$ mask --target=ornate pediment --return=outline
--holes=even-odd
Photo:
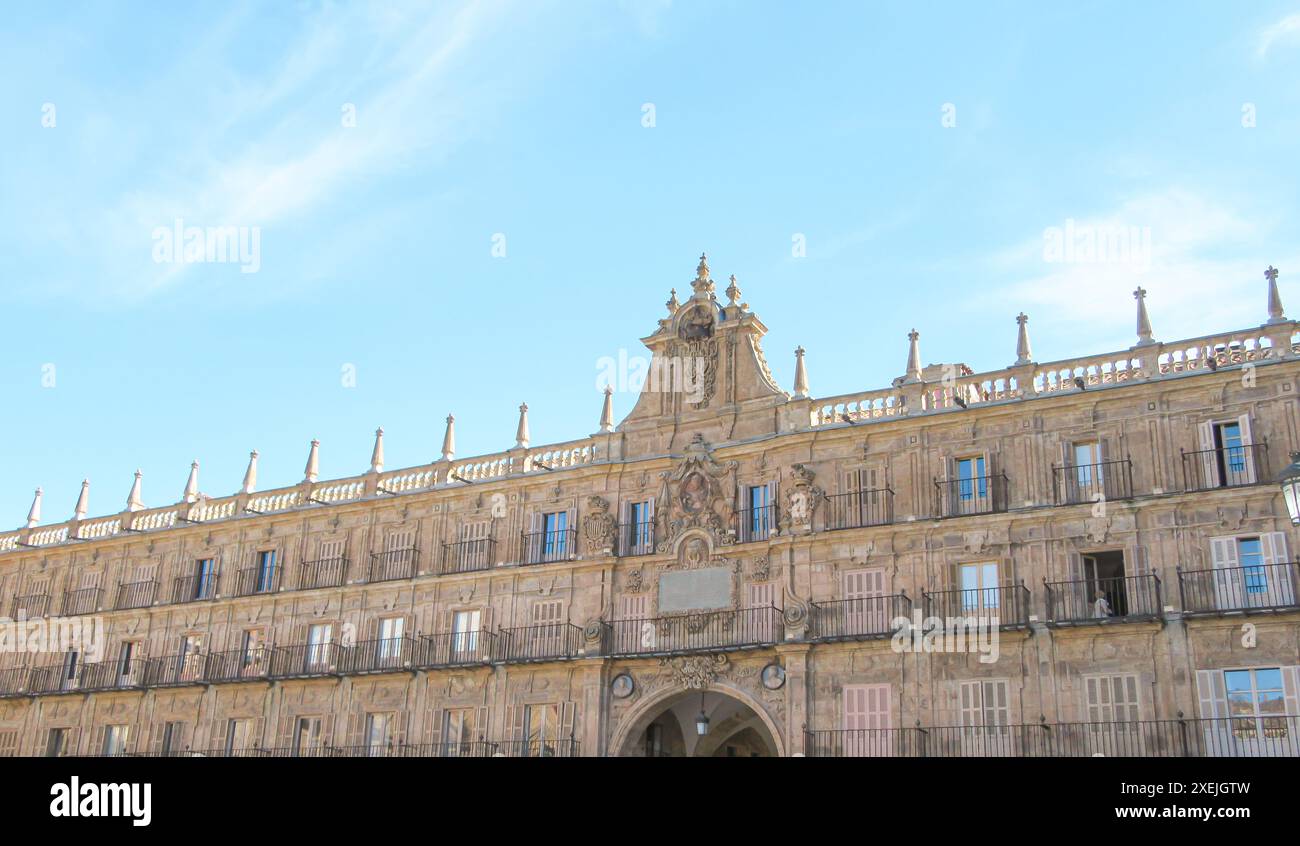
[[[713,459],[710,448],[698,432],[685,450],[685,454],[675,470],[665,473],[661,501],[666,504],[660,510],[660,518],[658,552],[671,550],[685,531],[699,529],[707,533],[715,546],[730,544],[733,540],[731,526],[733,515],[730,493],[734,487],[730,478],[738,465],[734,460],[720,464]]]

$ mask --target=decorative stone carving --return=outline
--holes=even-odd
[[[1112,519],[1108,516],[1094,516],[1085,519],[1085,533],[1089,541],[1094,544],[1098,544],[1105,543],[1112,525]]]
[[[783,614],[783,621],[785,625],[787,638],[803,637],[810,624],[811,606],[807,601],[794,594],[787,588],[785,592],[785,598]]]
[[[583,519],[583,532],[587,555],[612,555],[616,531],[615,518],[609,513],[610,503],[596,494],[587,498],[588,513]]]
[[[988,549],[989,541],[989,532],[986,530],[975,530],[965,532],[963,538],[963,543],[964,551],[968,554],[981,554]]]
[[[785,507],[780,519],[779,524],[782,532],[788,534],[806,534],[811,532],[814,513],[823,496],[823,491],[813,483],[815,472],[801,464],[794,464],[791,469],[790,479],[785,491]]]
[[[708,533],[715,546],[730,544],[733,539],[730,527],[733,515],[730,499],[724,494],[733,487],[723,481],[737,469],[735,460],[720,464],[712,459],[711,450],[698,432],[685,450],[685,455],[676,470],[663,474],[663,488],[660,500],[667,505],[659,512],[658,551],[665,552],[671,549],[681,535],[689,529],[701,529]]]
[[[771,568],[770,557],[766,555],[756,556],[753,562],[751,573],[752,577],[758,581],[764,581],[770,578],[771,574]]]
[[[628,593],[640,593],[645,587],[642,569],[638,569],[627,571],[624,587],[624,591]]]
[[[713,684],[720,675],[725,675],[729,669],[729,660],[724,653],[710,656],[698,656],[678,658],[662,658],[660,663],[667,671],[675,685],[690,690],[703,690]]]

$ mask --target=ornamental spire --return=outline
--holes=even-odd
[[[188,503],[192,503],[197,501],[199,495],[198,480],[199,462],[195,459],[192,463],[184,491],[182,501]]]
[[[243,494],[250,494],[256,491],[257,475],[257,463],[259,455],[258,451],[255,449],[250,452],[248,465],[243,479],[242,490]]]
[[[919,333],[913,328],[908,335],[909,345],[906,374],[904,379],[904,383],[915,383],[921,380],[921,370],[919,348]]]
[[[446,419],[446,427],[442,447],[442,460],[450,462],[454,459],[455,450],[454,416],[449,414]]]
[[[599,430],[602,433],[610,433],[614,431],[612,398],[613,390],[612,386],[606,385],[604,392],[604,397],[602,411],[600,419]]]
[[[371,456],[370,473],[382,473],[384,464],[383,436],[385,431],[380,426],[375,433],[375,441]]]
[[[1154,343],[1152,329],[1145,302],[1147,291],[1139,286],[1133,294],[1137,303],[1137,332],[1139,340],[1135,346],[1146,346]]]
[[[737,284],[736,276],[732,274],[729,280],[729,285],[725,292],[729,301],[729,306],[737,306],[742,293]]]
[[[795,349],[796,363],[794,382],[794,399],[807,399],[809,396],[809,391],[808,380],[805,363],[805,352],[804,347],[800,346]]]
[[[516,448],[528,448],[530,440],[529,427],[527,414],[528,410],[527,403],[522,403],[519,408],[519,420],[516,435]]]
[[[310,483],[314,483],[318,480],[319,474],[319,440],[313,439],[310,446],[309,456],[305,470],[304,482]]]
[[[1028,364],[1032,362],[1032,352],[1030,344],[1027,326],[1028,318],[1022,311],[1016,318],[1018,325],[1018,337],[1016,350],[1017,356],[1014,367]]]
[[[43,489],[39,487],[35,489],[34,498],[28,515],[26,525],[28,529],[35,528],[39,523],[41,519],[41,504],[43,493]]]
[[[692,287],[695,292],[695,298],[699,299],[703,299],[707,298],[714,293],[715,287],[710,277],[710,270],[707,261],[707,255],[702,253],[697,268],[697,276],[691,283]]]
[[[1268,282],[1268,305],[1269,319],[1266,324],[1274,324],[1286,322],[1285,316],[1276,282],[1279,272],[1276,268],[1270,265],[1264,274]]]
[[[82,520],[88,515],[88,495],[89,483],[88,479],[84,479],[81,485],[81,489],[74,511],[74,520]]]
[[[142,485],[142,473],[138,468],[134,474],[134,480],[127,501],[127,512],[142,511],[145,507],[142,501],[141,491]]]

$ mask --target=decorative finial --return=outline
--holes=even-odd
[[[198,479],[199,462],[195,459],[192,463],[184,491],[182,501],[188,503],[196,502],[199,496]]]
[[[710,278],[710,273],[706,255],[702,253],[699,264],[697,267],[697,276],[691,283],[696,299],[706,299],[714,293],[715,287]]]
[[[905,383],[915,383],[921,381],[921,370],[919,348],[919,334],[914,328],[908,333],[909,346]]]
[[[1134,296],[1137,303],[1137,332],[1139,340],[1135,346],[1146,346],[1154,343],[1152,329],[1145,303],[1147,291],[1139,286],[1134,292]]]
[[[522,403],[519,408],[519,419],[516,436],[516,448],[528,448],[530,440],[527,412],[528,408],[527,403]]]
[[[453,460],[455,452],[454,416],[449,414],[446,419],[446,427],[442,447],[442,460],[449,462]]]
[[[604,397],[602,410],[599,427],[600,433],[610,433],[614,431],[612,398],[613,390],[612,386],[606,385],[604,392]]]
[[[131,512],[143,510],[145,507],[142,501],[142,472],[138,468],[134,475],[134,480],[128,497],[127,506],[127,511]]]
[[[1276,268],[1270,265],[1264,274],[1269,284],[1268,297],[1268,306],[1269,318],[1266,324],[1274,324],[1286,322],[1285,316],[1276,282],[1279,272]]]
[[[369,473],[382,473],[384,463],[383,440],[384,429],[380,426],[375,433],[375,441],[372,453]]]
[[[1032,353],[1028,334],[1027,325],[1028,319],[1027,315],[1022,312],[1016,316],[1018,327],[1018,337],[1016,350],[1017,356],[1014,367],[1028,364],[1032,362]]]
[[[742,293],[737,284],[736,276],[732,274],[729,280],[730,283],[725,292],[729,301],[729,306],[736,306]]]
[[[88,495],[89,483],[88,479],[83,479],[79,495],[74,512],[74,519],[79,521],[84,519],[88,513]]]
[[[707,255],[702,252],[697,269],[697,279],[704,280],[708,280],[710,277],[710,270],[707,261]]]
[[[256,489],[257,477],[257,463],[259,455],[258,451],[255,449],[250,452],[248,465],[243,479],[242,492],[246,494],[254,493]]]
[[[673,288],[669,299],[666,304],[667,309],[670,316],[674,315],[680,307],[680,302],[678,301],[676,289]]]
[[[39,523],[41,519],[41,504],[43,493],[43,488],[36,488],[34,497],[27,519],[27,529],[35,528]]]
[[[318,480],[319,474],[319,440],[313,439],[310,446],[309,456],[305,470],[304,481],[308,483],[314,483]]]
[[[805,352],[804,347],[800,346],[795,349],[796,360],[796,364],[794,384],[794,399],[807,399],[809,396],[809,391],[808,380],[805,363]]]

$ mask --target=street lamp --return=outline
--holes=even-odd
[[[709,718],[705,712],[704,707],[704,695],[702,692],[701,697],[701,710],[695,721],[697,735],[701,737],[707,735],[709,728]]]
[[[1280,484],[1290,518],[1293,524],[1300,525],[1300,452],[1291,453],[1292,463],[1284,470],[1278,480]]]

